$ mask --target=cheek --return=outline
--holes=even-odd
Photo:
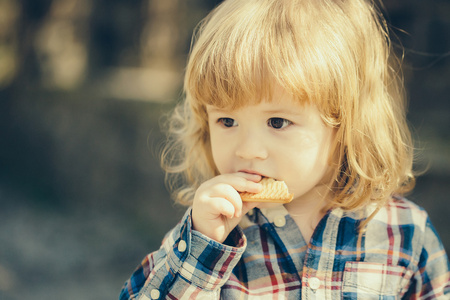
[[[302,143],[290,148],[289,151],[283,151],[284,155],[279,158],[283,161],[284,169],[291,174],[288,178],[293,178],[295,182],[300,181],[306,184],[312,181],[316,181],[322,178],[329,168],[328,159],[329,148],[327,143],[321,143],[313,139],[308,140],[304,139]]]
[[[298,151],[294,152],[293,151],[291,156],[286,155],[284,159],[286,164],[290,165],[293,170],[295,168],[296,171],[304,176],[310,176],[317,172],[318,167],[320,167],[322,163],[321,157],[319,152],[317,148],[309,148]]]
[[[227,163],[227,157],[228,157],[227,153],[229,153],[229,149],[227,147],[227,143],[225,143],[225,141],[223,137],[217,136],[213,134],[210,136],[211,140],[211,147],[212,157],[218,171],[222,174],[228,172],[225,169],[228,164]]]

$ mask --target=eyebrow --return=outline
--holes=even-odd
[[[292,114],[292,111],[278,109],[274,109],[272,110],[265,110],[262,112],[269,114],[283,113],[287,113]]]
[[[306,115],[308,115],[303,111],[295,111],[288,109],[267,109],[269,110],[264,110],[263,113],[268,114],[281,114],[289,116],[295,116],[302,117]]]

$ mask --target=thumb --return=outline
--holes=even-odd
[[[242,215],[248,214],[247,213],[247,212],[254,208],[258,206],[259,202],[243,202],[242,209]]]
[[[258,206],[260,203],[256,202],[243,202],[241,212],[238,217],[234,217],[228,220],[229,225],[233,227],[233,228],[239,224],[242,219],[249,211]]]
[[[247,212],[256,207],[259,203],[257,202],[244,202],[242,206],[241,214],[237,217],[235,216],[231,218],[227,218],[227,227],[230,233],[237,225],[238,225]]]

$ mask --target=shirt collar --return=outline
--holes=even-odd
[[[256,223],[274,223],[276,218],[278,218],[281,216],[285,217],[289,214],[287,210],[283,204],[270,204],[266,207],[252,209],[248,212],[246,217],[243,218],[240,224],[241,228],[246,228]],[[371,213],[375,210],[376,206],[372,204],[362,209],[354,211],[345,211],[338,207],[330,210],[328,214],[332,215],[336,218],[349,217],[357,220],[361,220],[366,218]],[[259,220],[260,218],[264,218],[263,220]]]
[[[265,216],[269,223],[273,223],[275,220],[275,218],[279,218],[280,216],[285,217],[289,214],[287,210],[283,204],[274,204],[276,205],[271,205],[267,207],[259,208],[259,209],[264,216]]]

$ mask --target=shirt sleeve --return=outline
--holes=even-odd
[[[402,299],[450,299],[450,267],[448,257],[441,241],[434,227],[431,223],[429,218],[427,218],[424,235],[423,245],[418,264],[418,269],[412,277],[410,286],[408,291]]]
[[[167,235],[159,250],[147,255],[129,279],[124,285],[120,295],[120,300],[131,299],[178,299],[182,296],[188,298],[191,294],[194,298],[207,295],[213,298],[219,298],[220,288],[228,279],[246,248],[246,239],[241,229],[237,227],[231,232],[227,240],[227,245],[219,243],[192,229],[191,209],[188,209],[181,222]]]

